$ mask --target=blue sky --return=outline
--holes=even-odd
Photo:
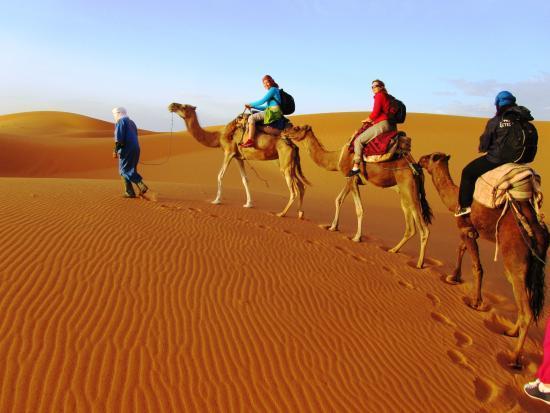
[[[372,105],[370,82],[377,77],[384,80],[390,92],[405,102],[410,112],[444,113],[471,116],[490,116],[494,110],[492,103],[497,91],[508,89],[540,120],[550,120],[550,0],[464,0],[457,2],[426,0],[361,1],[287,0],[247,2],[209,0],[195,1],[103,1],[27,0],[23,5],[4,1],[0,8],[0,43],[3,63],[0,67],[0,114],[34,110],[57,110],[75,112],[111,121],[111,107],[125,106],[141,128],[169,131],[171,115],[165,109],[172,101],[197,105],[200,119],[206,125],[223,124],[242,111],[244,103],[260,98],[264,92],[260,79],[267,73],[296,98],[297,113],[368,111]]]

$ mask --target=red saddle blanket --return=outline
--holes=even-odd
[[[363,156],[381,155],[386,153],[393,139],[399,132],[396,130],[383,133],[377,136],[373,139],[364,147],[363,152]],[[358,131],[354,138],[351,142],[348,149],[350,153],[354,153],[354,146],[355,140],[359,136],[360,132]],[[362,128],[364,132],[365,129]]]

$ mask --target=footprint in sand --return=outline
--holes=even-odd
[[[441,302],[440,298],[430,293],[427,293],[426,296],[432,303],[435,307],[439,306],[441,303]]]
[[[490,381],[479,377],[475,377],[474,382],[475,391],[475,395],[478,400],[483,403],[488,403],[492,401],[498,393],[498,389],[496,385]]]
[[[382,266],[382,269],[388,272],[392,272],[391,271],[388,267],[384,266]]]
[[[468,359],[460,352],[456,350],[449,350],[447,353],[452,362],[467,370],[471,372],[474,370],[472,366],[468,363]]]
[[[188,210],[194,212],[202,212],[202,210],[198,208],[190,207],[188,207]]]
[[[405,288],[410,289],[415,289],[415,286],[411,283],[403,280],[399,280],[398,283],[400,285]]]
[[[449,319],[449,318],[442,314],[437,312],[432,312],[431,315],[432,319],[445,325],[452,327],[456,327],[456,324]]]
[[[470,346],[473,342],[472,338],[468,335],[464,333],[459,331],[455,331],[454,336],[457,342],[457,346],[463,348]]]

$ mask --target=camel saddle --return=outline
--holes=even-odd
[[[363,152],[363,160],[367,163],[375,163],[393,160],[411,152],[411,138],[407,136],[405,132],[399,131],[391,131],[380,135],[375,138],[366,145],[365,146]]]
[[[533,169],[523,164],[507,163],[496,168],[482,175],[476,182],[474,196],[476,201],[489,208],[498,208],[505,204],[509,197],[516,200],[532,200],[536,209],[540,208],[542,204],[541,178]]]

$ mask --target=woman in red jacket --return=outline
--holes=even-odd
[[[372,90],[374,94],[374,104],[373,109],[369,117],[361,122],[369,124],[369,127],[355,139],[354,146],[354,164],[352,169],[347,176],[352,177],[360,172],[359,167],[361,161],[364,144],[365,145],[377,136],[383,133],[397,129],[396,126],[388,121],[388,115],[390,103],[385,85],[381,80],[376,79],[372,83]]]

